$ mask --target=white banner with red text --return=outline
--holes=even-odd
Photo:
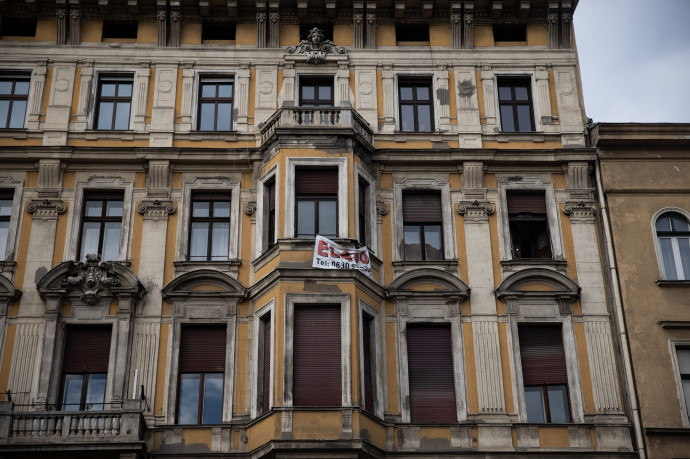
[[[363,247],[354,249],[348,249],[324,237],[317,235],[315,242],[313,261],[312,267],[323,269],[347,269],[358,270],[372,278],[370,259],[367,247]]]

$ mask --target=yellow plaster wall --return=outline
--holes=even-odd
[[[547,28],[542,25],[527,25],[526,29],[527,41],[527,46],[548,46],[548,39]]]
[[[450,46],[450,28],[446,25],[430,25],[429,28],[430,46]]]
[[[182,444],[188,447],[195,444],[206,445],[210,451],[212,444],[212,430],[209,426],[208,428],[204,428],[182,429],[181,436]]]
[[[299,35],[299,25],[293,24],[281,24],[280,31],[280,46],[294,46],[300,43]]]
[[[247,428],[247,451],[253,451],[258,447],[267,443],[273,439],[280,438],[281,434],[282,417],[280,412],[276,412],[254,424]]]
[[[577,283],[577,275],[574,246],[572,236],[572,230],[570,224],[570,217],[563,213],[563,208],[564,204],[559,204],[559,215],[561,219],[562,234],[563,238],[564,252],[567,262],[567,273],[568,277]]]
[[[165,384],[167,360],[167,352],[170,324],[166,323],[162,323],[160,327],[160,336],[157,362],[156,381],[156,389],[154,401],[154,414],[159,416],[164,414]]]
[[[552,179],[553,185],[555,189],[565,190],[566,188],[566,180],[564,174],[552,174]]]
[[[463,332],[465,356],[465,360],[467,384],[468,408],[468,413],[478,413],[479,409],[476,370],[474,355],[474,351],[472,327],[472,323],[463,323]]]
[[[78,107],[80,92],[79,88],[81,87],[81,75],[82,67],[78,66],[75,71],[74,88],[72,96],[71,106],[70,111],[70,115],[71,121],[75,121],[77,118]]]
[[[155,88],[155,81],[156,69],[151,67],[150,74],[148,83],[147,106],[146,121],[150,121],[152,112],[154,96]]]
[[[539,426],[539,438],[541,447],[570,447],[570,441],[567,427],[555,427]]]
[[[577,322],[573,324],[575,334],[580,372],[584,402],[585,413],[594,413],[595,411],[590,369],[587,351],[584,324],[580,322]]]
[[[61,304],[60,307],[60,315],[64,317],[68,317],[71,316],[72,312],[72,305],[70,304]]]
[[[103,25],[102,21],[83,21],[82,24],[82,42],[86,43],[89,42],[101,42],[102,34],[102,29]]]
[[[181,29],[180,44],[201,44],[202,23],[183,23]]]
[[[256,70],[252,69],[250,72],[250,76],[248,92],[250,94],[248,106],[248,120],[249,124],[254,124],[255,109],[256,97],[253,96],[256,94],[256,81],[257,83],[256,74]]]
[[[493,31],[492,26],[484,26],[474,25],[474,35],[473,39],[475,47],[481,47],[494,46]]]
[[[339,411],[335,412],[295,411],[293,414],[293,428],[292,433],[294,439],[333,440],[340,439],[342,428],[342,415]]]
[[[136,42],[141,43],[158,43],[158,26],[157,22],[152,22],[138,21],[137,37]]]
[[[353,29],[352,25],[348,24],[335,24],[333,27],[333,41],[336,45],[349,47],[353,46],[353,42],[354,36]]]
[[[0,368],[0,392],[5,392],[7,391],[11,365],[12,355],[15,341],[16,329],[16,324],[8,324],[5,339],[5,346],[2,359],[2,365]]]
[[[376,33],[377,47],[388,46],[396,46],[396,40],[395,25],[378,25],[376,29]]]
[[[235,40],[237,45],[256,46],[257,42],[257,35],[256,24],[252,23],[246,23],[248,24],[241,23],[243,24],[236,24],[236,38]]]
[[[451,124],[457,125],[458,121],[457,116],[457,109],[455,93],[456,94],[455,76],[454,71],[450,70],[448,71],[449,77],[449,87],[450,95],[449,93],[450,109],[450,120]]]
[[[365,414],[361,413],[353,417],[353,421],[357,418],[359,436],[362,438],[368,438],[370,443],[381,450],[386,450],[386,427],[379,422],[373,420]],[[353,426],[353,432],[354,430],[354,424]],[[364,434],[368,434],[368,436]]]
[[[42,41],[55,42],[57,34],[57,25],[55,19],[38,19],[37,22],[35,41]]]
[[[70,215],[70,202],[65,202],[65,212],[59,215],[57,220],[55,242],[53,252],[52,267],[57,266],[62,260],[65,245],[66,237],[68,216]]]

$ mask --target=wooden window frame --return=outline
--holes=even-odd
[[[87,254],[81,254],[83,240],[82,242],[84,224],[88,222],[100,222],[98,246],[98,254],[102,255],[104,238],[105,223],[110,222],[120,222],[120,241],[122,238],[123,224],[125,211],[124,200],[124,190],[99,190],[89,189],[84,191],[83,205],[81,211],[81,218],[79,235],[77,243],[77,260],[83,260]],[[96,217],[90,217],[86,216],[86,203],[91,200],[103,200],[101,211],[101,215]],[[122,216],[110,217],[105,216],[108,201],[121,201],[123,204],[123,212]]]
[[[407,245],[404,240],[405,228],[411,226],[419,226],[421,261],[441,261],[445,259],[444,233],[441,190],[408,190],[403,192],[403,242],[405,246]],[[419,194],[424,194],[433,195],[438,197],[440,218],[438,221],[412,222],[409,221],[409,216],[405,217],[405,205],[404,203],[406,196],[415,195]],[[427,226],[437,225],[440,229],[439,234],[440,245],[439,252],[441,256],[439,259],[429,259],[427,254],[424,233],[425,224]],[[405,261],[416,261],[407,257],[406,253],[403,253],[403,257]]]
[[[5,125],[0,126],[0,129],[25,129],[26,114],[28,109],[28,99],[31,88],[31,75],[4,75],[0,74],[0,81],[11,81],[12,85],[10,94],[6,94],[0,95],[0,100],[5,100],[9,101]],[[10,127],[12,111],[15,101],[19,101],[22,100],[27,101],[24,110],[24,114],[21,119],[22,123],[21,127]],[[27,82],[29,86],[26,94],[15,94],[17,82]]]
[[[235,79],[231,76],[222,76],[202,75],[199,77],[198,90],[197,115],[197,130],[201,132],[233,132],[234,122],[233,112],[235,108],[235,104],[234,100],[235,94]],[[230,131],[218,130],[218,105],[221,103],[230,103]],[[214,103],[213,129],[202,129],[202,105],[205,103]],[[202,92],[202,88],[204,84],[215,84],[215,97],[203,97]],[[222,97],[218,96],[218,89],[220,84],[231,84],[231,97]]]
[[[300,107],[334,107],[334,84],[332,76],[300,76],[298,93],[299,97],[299,103]],[[303,96],[303,87],[312,85],[315,87],[315,97],[312,99],[305,99]],[[320,99],[318,96],[319,91],[318,90],[319,87],[330,87],[330,99]]]
[[[542,190],[536,190],[532,191],[526,190],[507,190],[506,195],[508,210],[508,223],[510,231],[511,245],[511,255],[514,260],[535,259],[553,259],[553,250],[551,242],[551,237],[546,205],[546,193]],[[548,241],[548,251],[549,253],[547,257],[537,257],[533,242],[536,235],[529,240],[531,249],[529,254],[520,253],[521,243],[520,248],[516,246],[518,241],[515,241],[515,233],[517,230],[516,225],[525,222],[541,223],[546,233]],[[510,201],[510,196],[523,195],[539,195],[543,198],[544,206],[544,211],[538,213],[534,212],[511,212]]]
[[[512,108],[513,118],[513,126],[506,126],[507,121],[501,115],[501,132],[507,133],[536,132],[535,125],[534,106],[532,92],[531,76],[498,76],[497,81],[496,92],[498,101],[499,117],[501,113],[501,107],[506,106]],[[530,131],[520,130],[520,122],[518,114],[518,106],[529,106],[529,115]],[[527,89],[528,100],[518,100],[515,95],[515,88],[523,87]],[[510,88],[511,95],[511,99],[501,99],[500,90],[503,86]]]
[[[398,80],[398,111],[400,119],[400,132],[434,132],[435,129],[434,108],[433,82],[431,77],[400,77]],[[419,128],[419,106],[429,106],[430,125],[429,130],[421,131]],[[413,113],[414,125],[412,130],[403,130],[403,116],[402,112],[403,106],[413,106]],[[429,88],[429,100],[418,100],[416,88],[423,87]],[[413,88],[413,100],[402,100],[402,88]]]
[[[99,75],[96,93],[95,115],[94,124],[96,130],[111,131],[118,131],[129,130],[131,121],[134,87],[134,78],[130,75]],[[115,127],[118,103],[129,103],[129,108],[127,125],[127,129],[116,129]],[[105,102],[113,102],[112,119],[110,128],[104,127],[99,127],[101,106]],[[104,83],[114,83],[116,86],[115,96],[102,96],[102,87]],[[129,96],[118,96],[120,84],[130,84],[132,89]]]
[[[214,259],[212,254],[213,252],[213,223],[217,223],[228,222],[228,231],[231,231],[232,207],[232,198],[230,190],[226,192],[220,191],[193,191],[191,193],[188,237],[187,252],[187,260],[192,261],[228,261],[228,253],[224,254],[222,259]],[[207,243],[207,253],[205,259],[196,259],[192,260],[191,250],[192,242],[192,225],[196,222],[204,222],[208,223]],[[228,217],[213,217],[213,210],[215,202],[228,202],[230,206]],[[195,202],[209,202],[209,217],[194,217],[193,212]],[[230,233],[228,236],[228,248],[230,245]]]
[[[294,200],[295,206],[295,210],[294,233],[296,238],[312,238],[317,235],[321,235],[329,237],[338,237],[339,221],[338,209],[339,203],[338,190],[334,193],[299,193],[295,188],[295,196]],[[320,232],[319,221],[319,202],[335,202],[336,219],[335,226],[336,234],[327,234]],[[315,233],[312,235],[300,235],[298,230],[300,221],[299,210],[299,202],[314,202],[314,225]],[[318,170],[319,168],[303,167],[298,167],[295,172],[295,179],[300,173],[300,169],[305,170]],[[322,169],[330,171],[332,168],[320,168]],[[336,180],[339,172],[335,170]]]

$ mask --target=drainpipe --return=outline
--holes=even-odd
[[[599,160],[597,159],[595,166],[598,201],[604,228],[604,235],[606,251],[610,267],[610,277],[612,284],[613,304],[615,312],[615,318],[620,340],[621,351],[623,355],[622,361],[625,371],[625,382],[631,405],[631,414],[638,455],[640,459],[645,459],[646,455],[636,391],[633,376],[627,332],[623,312],[616,261],[614,254],[607,208],[603,192]]]

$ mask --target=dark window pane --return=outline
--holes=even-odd
[[[215,130],[214,122],[215,120],[215,104],[211,103],[203,103],[201,106],[200,125],[199,129],[203,131],[211,131]]]
[[[212,231],[212,251],[211,256],[213,260],[227,260],[228,256],[229,232],[229,222],[213,222]]]
[[[88,200],[85,204],[85,216],[90,217],[97,217],[102,216],[103,205],[103,201],[97,200]]]
[[[0,82],[0,94],[5,95],[13,94],[12,93],[12,89],[13,81],[3,80],[1,81]]]
[[[529,100],[529,95],[527,87],[523,87],[517,86],[513,89],[515,89],[515,99],[518,100]]]
[[[688,238],[678,238],[678,245],[680,257],[680,261],[682,266],[683,274],[682,278],[685,280],[690,280],[690,242]]]
[[[421,241],[421,230],[419,225],[404,225],[404,232],[405,258],[407,260],[422,260]]]
[[[4,257],[9,231],[9,221],[0,221],[0,256]]]
[[[566,385],[547,385],[547,391],[549,403],[550,421],[552,423],[570,423]]]
[[[222,416],[223,384],[223,373],[208,373],[204,375],[204,392],[203,407],[202,424],[220,424]]]
[[[180,383],[178,417],[178,424],[197,424],[198,420],[199,398],[200,374],[182,374],[180,377]]]
[[[427,132],[431,131],[431,119],[430,106],[426,105],[418,105],[418,132]]]
[[[10,119],[9,128],[19,129],[24,127],[25,113],[27,102],[26,100],[14,100],[12,107],[12,111]]]
[[[94,254],[99,253],[99,248],[98,250],[101,222],[84,222],[82,230],[81,250],[80,259],[84,260],[87,254]]]
[[[509,105],[507,106],[501,106],[500,111],[502,131],[507,132],[515,132],[515,124],[513,116],[513,107]]]
[[[443,258],[441,238],[441,225],[424,225],[424,234],[425,248],[424,248],[427,260],[442,260]]]
[[[112,201],[107,201],[106,206],[106,216],[119,217],[123,216],[123,201],[116,201],[110,200]]]
[[[302,86],[302,95],[303,99],[308,99],[313,100],[315,97],[315,87],[313,86]]]
[[[230,201],[215,201],[213,207],[213,217],[230,217]]]
[[[121,222],[105,222],[103,241],[102,256],[103,260],[117,260],[119,255],[119,246],[120,240]]]
[[[208,222],[192,222],[191,227],[191,232],[189,256],[190,260],[206,260],[208,252]]]
[[[9,199],[0,199],[0,216],[10,216],[12,211],[13,205],[13,200]]]
[[[532,130],[531,123],[531,110],[529,106],[523,105],[517,105],[518,123],[518,131],[523,132],[529,132]]]
[[[401,100],[413,100],[413,88],[411,87],[401,87],[400,90],[400,96]]]
[[[335,201],[319,201],[319,234],[326,236],[336,236],[337,234],[336,225],[337,213]]]
[[[525,400],[527,415],[527,421],[530,423],[545,423],[545,416],[543,398],[541,386],[528,387],[525,387]]]
[[[672,226],[674,231],[689,231],[690,229],[689,227],[688,229],[688,222],[683,218],[677,215],[673,215],[671,216],[672,222]]]
[[[116,111],[115,124],[114,129],[119,130],[125,130],[129,129],[130,102],[118,102],[116,106],[117,107]]]
[[[319,92],[319,99],[325,101],[327,101],[331,99],[331,87],[329,86],[319,86],[318,90]]]
[[[132,84],[130,83],[120,83],[118,86],[118,97],[131,97],[132,93]]]
[[[677,354],[679,369],[682,374],[690,375],[690,349],[687,348],[677,349]]]
[[[110,97],[114,97],[116,93],[116,84],[114,83],[103,83],[101,87],[101,96]]]
[[[313,237],[315,234],[315,201],[303,201],[297,201],[297,237]]]
[[[80,374],[65,374],[63,384],[62,409],[64,411],[78,411],[80,407],[84,375]]]
[[[662,254],[662,258],[664,267],[665,279],[668,280],[678,280],[678,275],[676,269],[672,246],[671,238],[659,238],[659,242]]]
[[[10,101],[8,100],[0,100],[0,128],[4,128],[7,124],[7,120],[9,115],[9,109]]]
[[[510,100],[512,99],[511,88],[509,87],[500,87],[498,88],[499,92],[499,100]]]
[[[430,98],[429,91],[429,87],[425,86],[419,86],[417,87],[416,88],[417,96],[417,100],[429,100]]]
[[[218,97],[228,98],[232,97],[232,85],[230,84],[219,84],[218,89]]]
[[[216,97],[216,85],[214,84],[203,84],[202,87],[202,97],[207,98]]]
[[[194,201],[193,204],[192,217],[208,217],[210,214],[210,201]]]
[[[29,89],[29,81],[16,81],[15,86],[14,94],[21,95],[28,95]]]
[[[114,102],[101,102],[99,106],[98,120],[98,124],[97,129],[105,130],[109,130],[112,128],[113,116],[113,112]]]
[[[671,227],[670,220],[668,215],[663,215],[657,219],[656,226],[656,230],[659,231],[671,231]]]
[[[407,132],[414,132],[414,106],[408,105],[403,105],[401,108],[401,130]]]
[[[232,103],[218,103],[218,110],[217,117],[218,115],[216,130],[219,131],[231,131],[231,121]]]
[[[90,409],[95,410],[104,410],[104,401],[107,373],[99,373],[97,374],[87,374],[87,381],[86,404],[91,405]]]

